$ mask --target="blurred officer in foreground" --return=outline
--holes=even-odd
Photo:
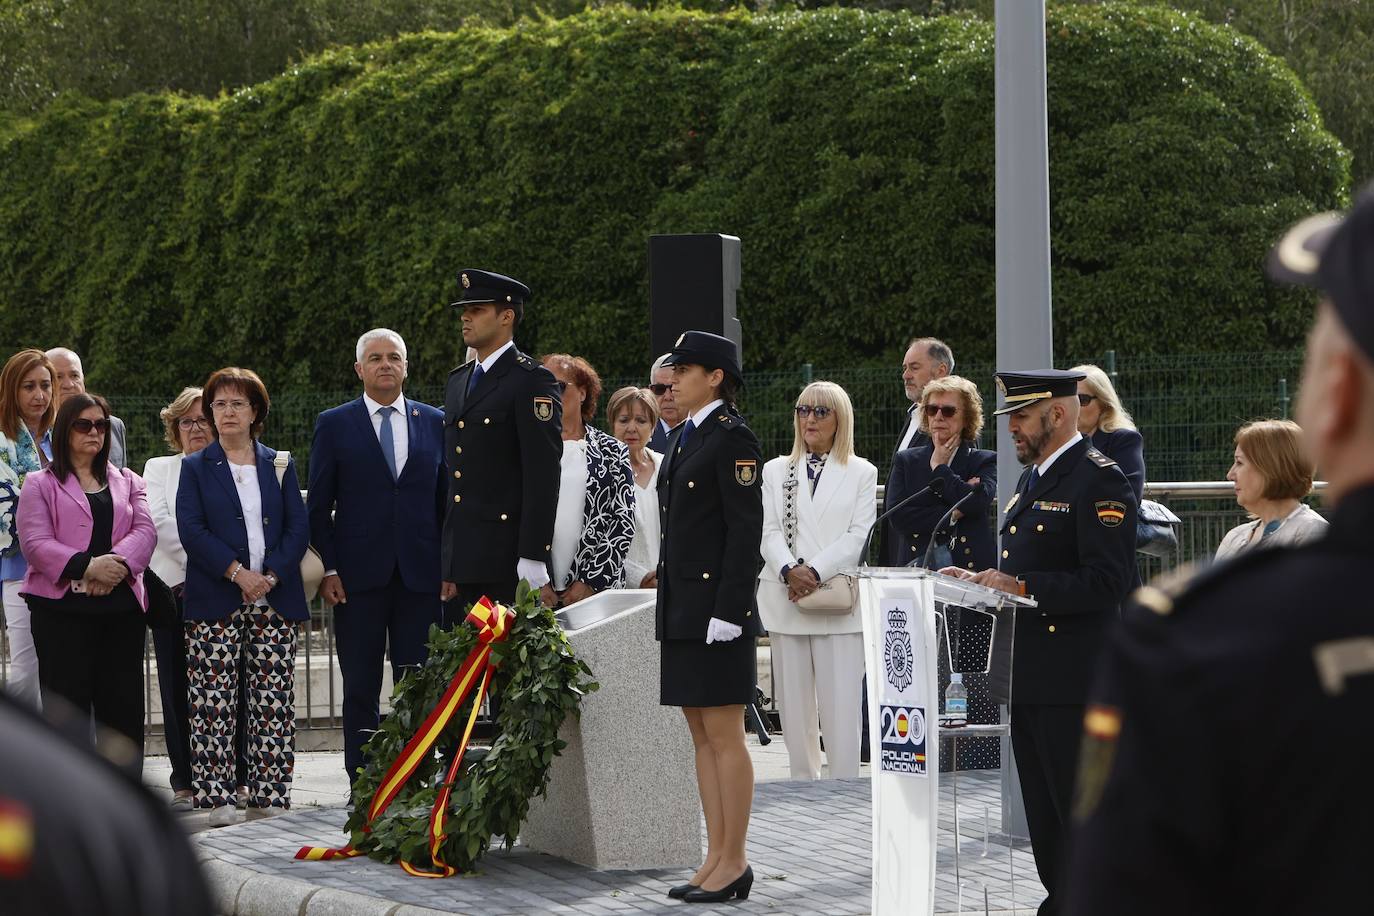
[[[1046,370],[995,375],[1005,403],[996,413],[1007,415],[1018,458],[1026,467],[1003,513],[1000,568],[975,573],[956,566],[940,570],[982,585],[1036,598],[1037,608],[1019,614],[1015,626],[1011,699],[1011,736],[1037,870],[1048,895],[1039,908],[1040,916],[1062,913],[1066,842],[1084,707],[1103,640],[1135,581],[1136,501],[1129,482],[1117,463],[1096,450],[1078,430],[1077,384],[1083,373]]]
[[[1077,797],[1070,908],[1075,914],[1316,914],[1371,911],[1370,868],[1374,799],[1368,764],[1374,753],[1374,621],[1369,594],[1374,545],[1374,198],[1367,189],[1344,221],[1332,213],[1302,221],[1271,252],[1269,272],[1278,281],[1317,287],[1323,294],[1309,338],[1298,412],[1308,448],[1329,483],[1324,499],[1336,508],[1326,537],[1298,547],[1257,549],[1214,567],[1180,588],[1148,587],[1139,591],[1108,647],[1087,715]]]
[[[161,916],[165,914],[209,915],[211,907],[208,891],[187,837],[165,805],[142,788],[122,768],[128,760],[105,760],[89,748],[90,719],[55,697],[44,697],[45,712],[63,728],[59,731],[0,691],[0,822],[0,911],[11,916]],[[141,751],[119,735],[101,745],[134,760]]]
[[[560,387],[550,371],[515,347],[513,340],[531,291],[517,280],[487,271],[467,269],[460,272],[461,297],[453,306],[461,310],[463,342],[476,351],[476,359],[452,371],[447,382],[444,411],[445,436],[444,450],[448,471],[449,495],[442,537],[441,598],[450,602],[444,613],[446,627],[462,619],[467,607],[485,594],[493,600],[511,604],[520,578],[537,590],[551,580],[548,571],[561,472],[562,440]]]

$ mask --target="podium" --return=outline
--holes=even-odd
[[[1035,607],[1035,601],[920,568],[861,567],[844,571],[859,578],[867,668],[872,774],[872,913],[876,916],[929,916],[936,911],[937,853],[939,846],[940,737],[960,738],[1010,735],[1010,722],[944,727],[939,725],[942,697],[940,660],[947,660],[950,671],[962,671],[979,663],[999,697],[1009,710],[1016,609]],[[953,875],[940,874],[940,880],[952,879],[953,893],[961,899],[968,892],[971,912],[983,912],[983,893],[975,876],[964,879],[957,800],[958,770],[950,769],[955,798],[952,855],[945,857]],[[978,646],[961,642],[965,629],[979,632]],[[992,625],[966,628],[967,615]]]

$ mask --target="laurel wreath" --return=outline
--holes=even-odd
[[[511,847],[533,799],[545,795],[551,761],[567,745],[557,735],[568,714],[576,715],[581,696],[598,688],[587,665],[576,658],[551,609],[537,603],[537,593],[522,581],[518,586],[511,632],[506,640],[493,644],[493,660],[499,665],[493,683],[499,701],[498,732],[487,755],[464,770],[452,788],[441,858],[461,871],[470,870],[498,835]],[[431,754],[419,767],[387,809],[364,831],[368,805],[388,768],[439,701],[459,667],[478,644],[476,628],[466,623],[447,629],[431,626],[428,659],[424,666],[405,675],[392,696],[392,711],[364,748],[368,762],[352,787],[358,803],[345,825],[355,849],[388,864],[400,859],[423,868],[431,864],[428,833],[430,811],[438,795],[446,762]],[[474,698],[470,696],[450,721],[435,746],[448,754],[458,742]]]

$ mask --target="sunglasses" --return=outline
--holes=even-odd
[[[110,425],[108,419],[93,420],[86,418],[78,418],[72,421],[72,428],[78,432],[83,434],[87,434],[93,431],[104,434]]]
[[[1077,396],[1080,406],[1086,406],[1096,399],[1096,395],[1080,393]]]
[[[938,414],[948,419],[954,418],[960,408],[952,405],[942,405],[928,404],[924,406],[925,415],[930,418],[934,418]]]
[[[831,408],[823,406],[799,405],[794,408],[796,414],[803,419],[813,415],[819,420],[823,420],[833,412]]]
[[[671,389],[671,384],[655,383],[648,386],[648,389],[657,397],[661,397]]]

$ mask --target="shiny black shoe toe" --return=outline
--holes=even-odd
[[[751,889],[754,878],[751,866],[746,866],[744,873],[732,883],[716,891],[709,891],[699,888],[688,892],[682,899],[687,902],[723,902],[737,896],[740,900],[747,900]]]
[[[670,888],[667,893],[668,897],[674,899],[684,899],[688,893],[697,890],[700,886],[688,883]]]

